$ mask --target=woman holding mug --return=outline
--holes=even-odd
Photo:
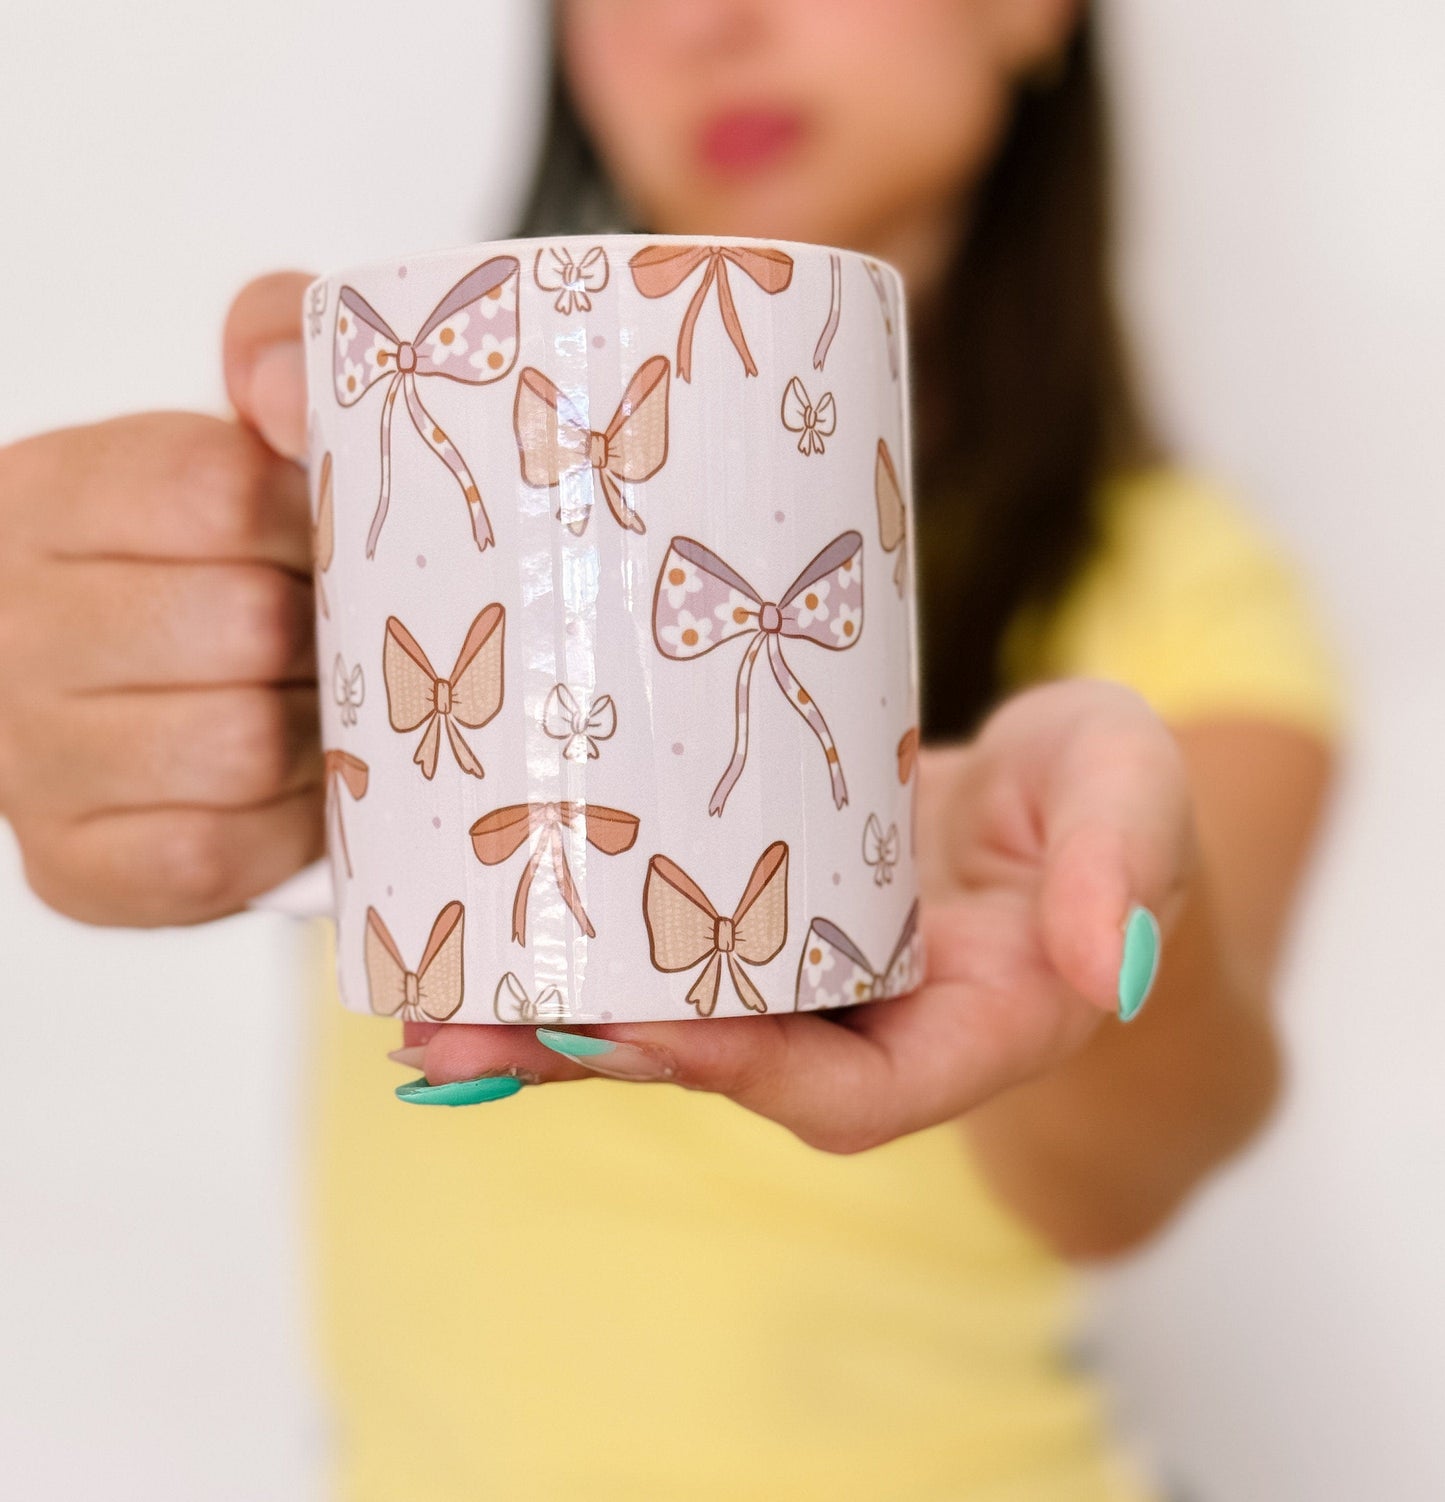
[[[835,1013],[548,1031],[408,1025],[397,1056],[450,1098],[504,1102],[460,1115],[397,1105],[377,1021],[343,1014],[326,986],[318,1073],[318,1277],[339,1414],[340,1495],[353,1499],[826,1497],[1127,1502],[1152,1495],[1109,1446],[1093,1387],[1063,1359],[1065,1263],[1115,1255],[1152,1235],[1265,1120],[1279,1087],[1271,979],[1326,797],[1344,710],[1333,665],[1290,565],[1224,493],[1162,461],[1141,410],[1110,308],[1103,128],[1091,22],[1073,0],[560,0],[552,123],[524,230],[747,236],[844,244],[898,265],[909,283],[920,482],[915,521],[923,636],[924,742],[917,764],[927,974],[914,995]],[[236,909],[320,852],[322,793],[315,697],[300,307],[306,276],[286,273],[247,287],[228,319],[223,359],[239,422],[157,412],[34,438],[0,454],[0,508],[11,544],[0,564],[0,797],[39,895],[89,922],[199,922]]]

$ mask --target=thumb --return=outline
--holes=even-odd
[[[252,426],[274,451],[295,461],[304,458],[307,439],[304,347],[302,341],[302,302],[305,288],[313,278],[299,270],[271,273],[249,283],[234,300],[227,315],[223,337],[223,364],[228,396],[243,421]]]
[[[1046,849],[1038,898],[1040,935],[1051,964],[1072,987],[1096,1005],[1128,1021],[1140,1010],[1157,974],[1162,939],[1161,922],[1167,929],[1178,912],[1197,859],[1187,767],[1169,728],[1151,714],[1133,715],[1126,704],[1082,717],[1058,747],[1044,784],[1042,816]]]

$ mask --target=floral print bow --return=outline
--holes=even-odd
[[[634,373],[606,430],[590,430],[585,419],[547,376],[532,367],[524,368],[519,378],[514,406],[514,431],[520,455],[522,480],[536,487],[562,487],[567,476],[591,470],[614,518],[625,529],[643,534],[645,525],[622,491],[622,483],[649,480],[665,462],[668,449],[668,401],[670,370],[665,356],[651,356]],[[592,507],[590,483],[586,501],[578,515],[560,517],[575,535],[586,530]]]
[[[770,845],[758,860],[732,916],[720,916],[700,887],[674,862],[661,854],[651,857],[642,897],[653,965],[666,973],[687,970],[701,963],[704,967],[685,996],[701,1017],[711,1016],[716,1006],[721,968],[724,962],[740,1000],[751,1012],[767,1012],[767,1003],[741,965],[765,965],[780,952],[787,935],[788,846],[781,840]]]
[[[412,758],[428,780],[435,776],[442,723],[445,727],[456,760],[464,772],[479,778],[484,776],[483,766],[457,728],[457,724],[480,729],[498,713],[503,699],[503,644],[505,628],[505,608],[496,603],[486,606],[472,622],[450,677],[440,678],[423,649],[397,617],[387,618],[383,656],[383,670],[391,728],[406,733],[425,723],[426,728]]]
[[[531,839],[533,848],[518,884],[514,901],[512,936],[517,943],[525,946],[527,908],[532,882],[544,856],[550,859],[559,894],[586,936],[595,937],[594,928],[584,908],[569,865],[562,830],[575,829],[587,843],[606,855],[617,855],[632,847],[640,824],[636,816],[609,807],[566,801],[562,802],[533,802],[499,808],[477,820],[470,828],[474,851],[483,865],[501,865]]]
[[[464,906],[459,900],[445,904],[434,921],[424,952],[414,972],[407,967],[384,921],[376,910],[368,906],[365,933],[365,966],[372,1010],[380,1015],[399,1016],[405,1021],[446,1021],[460,1008],[463,998],[463,952]]]
[[[480,264],[459,281],[435,307],[413,339],[403,340],[355,289],[343,285],[338,298],[333,346],[333,375],[338,400],[343,407],[354,406],[377,381],[388,381],[381,413],[381,473],[379,497],[367,538],[366,555],[373,558],[388,509],[391,479],[390,437],[393,408],[401,392],[416,431],[452,472],[467,504],[477,547],[483,550],[495,540],[477,485],[464,459],[422,404],[417,385],[421,377],[441,377],[471,385],[489,384],[504,377],[515,363],[518,343],[517,304],[520,266],[515,257],[499,256]]]
[[[553,305],[558,313],[568,316],[577,311],[588,312],[592,307],[591,294],[605,289],[609,278],[609,265],[604,248],[598,244],[587,251],[575,262],[570,251],[553,247],[538,250],[534,263],[534,279],[539,290],[557,294]]]
[[[795,1010],[812,1010],[871,1001],[905,994],[919,986],[923,971],[923,950],[918,928],[919,906],[913,902],[891,956],[881,972],[876,971],[857,945],[828,919],[815,918],[809,928],[800,959],[795,992]]]
[[[826,393],[814,407],[800,380],[795,376],[789,380],[782,399],[781,414],[783,425],[788,431],[799,434],[797,448],[805,457],[825,452],[825,438],[832,436],[836,427],[836,409],[832,392]]]
[[[568,1017],[568,1009],[565,999],[557,986],[549,985],[543,988],[534,999],[529,997],[519,978],[511,971],[502,974],[494,993],[493,1004],[494,1014],[499,1022],[535,1025],[564,1020]]]
[[[815,734],[825,754],[835,805],[841,809],[849,800],[838,751],[821,711],[788,666],[783,653],[784,638],[804,639],[833,651],[845,650],[857,643],[863,627],[862,536],[855,530],[838,535],[808,563],[776,604],[767,600],[716,554],[690,538],[674,537],[659,573],[653,604],[653,637],[662,655],[681,661],[700,657],[733,638],[749,638],[738,669],[735,696],[735,743],[732,757],[713,793],[708,812],[719,816],[745,765],[748,746],[750,681],[756,659],[765,646],[774,678],[787,700]]]
[[[728,265],[734,265],[769,295],[777,295],[789,286],[793,269],[792,257],[771,247],[683,245],[655,245],[644,246],[628,262],[637,290],[647,298],[660,298],[673,292],[701,267],[707,268],[685,311],[679,335],[676,363],[679,379],[690,382],[692,345],[695,326],[710,287],[717,281],[719,309],[726,331],[741,358],[747,375],[759,373],[746,341],[729,282]]]
[[[610,739],[616,730],[617,716],[614,702],[610,695],[604,694],[597,697],[584,712],[571,688],[559,682],[549,692],[544,705],[542,723],[544,732],[550,739],[567,742],[562,753],[568,760],[581,761],[599,758],[598,742]]]

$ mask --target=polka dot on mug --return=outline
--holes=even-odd
[[[592,337],[591,342],[594,348],[601,349],[605,347],[607,342],[605,336],[601,334],[597,334]]]
[[[785,519],[785,513],[781,509],[774,512],[774,521],[781,524]]]
[[[405,279],[407,275],[407,268],[404,264],[397,268],[397,276],[401,279]]]
[[[603,1011],[600,1015],[601,1021],[605,1023],[610,1022],[612,1019],[613,1014],[609,1011]]]
[[[832,875],[832,881],[833,885],[837,886],[841,884],[841,873],[835,871]]]
[[[432,825],[434,829],[441,829],[441,820],[439,816],[433,816],[432,821]]]
[[[426,555],[418,554],[416,558],[416,563],[419,568],[425,568],[427,564]]]
[[[388,897],[394,896],[394,890],[392,886],[388,884],[386,890]]]
[[[671,749],[673,754],[677,756],[683,755],[685,750],[683,742],[673,742]]]

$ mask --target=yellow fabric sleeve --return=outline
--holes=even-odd
[[[1051,610],[1026,609],[1016,617],[1004,639],[1002,666],[1011,687],[1062,676],[1096,676],[1134,686],[1170,722],[1248,715],[1291,724],[1333,741],[1348,731],[1347,693],[1340,655],[1314,595],[1278,540],[1225,490],[1198,477],[1175,471],[1149,470],[1115,480],[1100,491],[1101,546]]]

